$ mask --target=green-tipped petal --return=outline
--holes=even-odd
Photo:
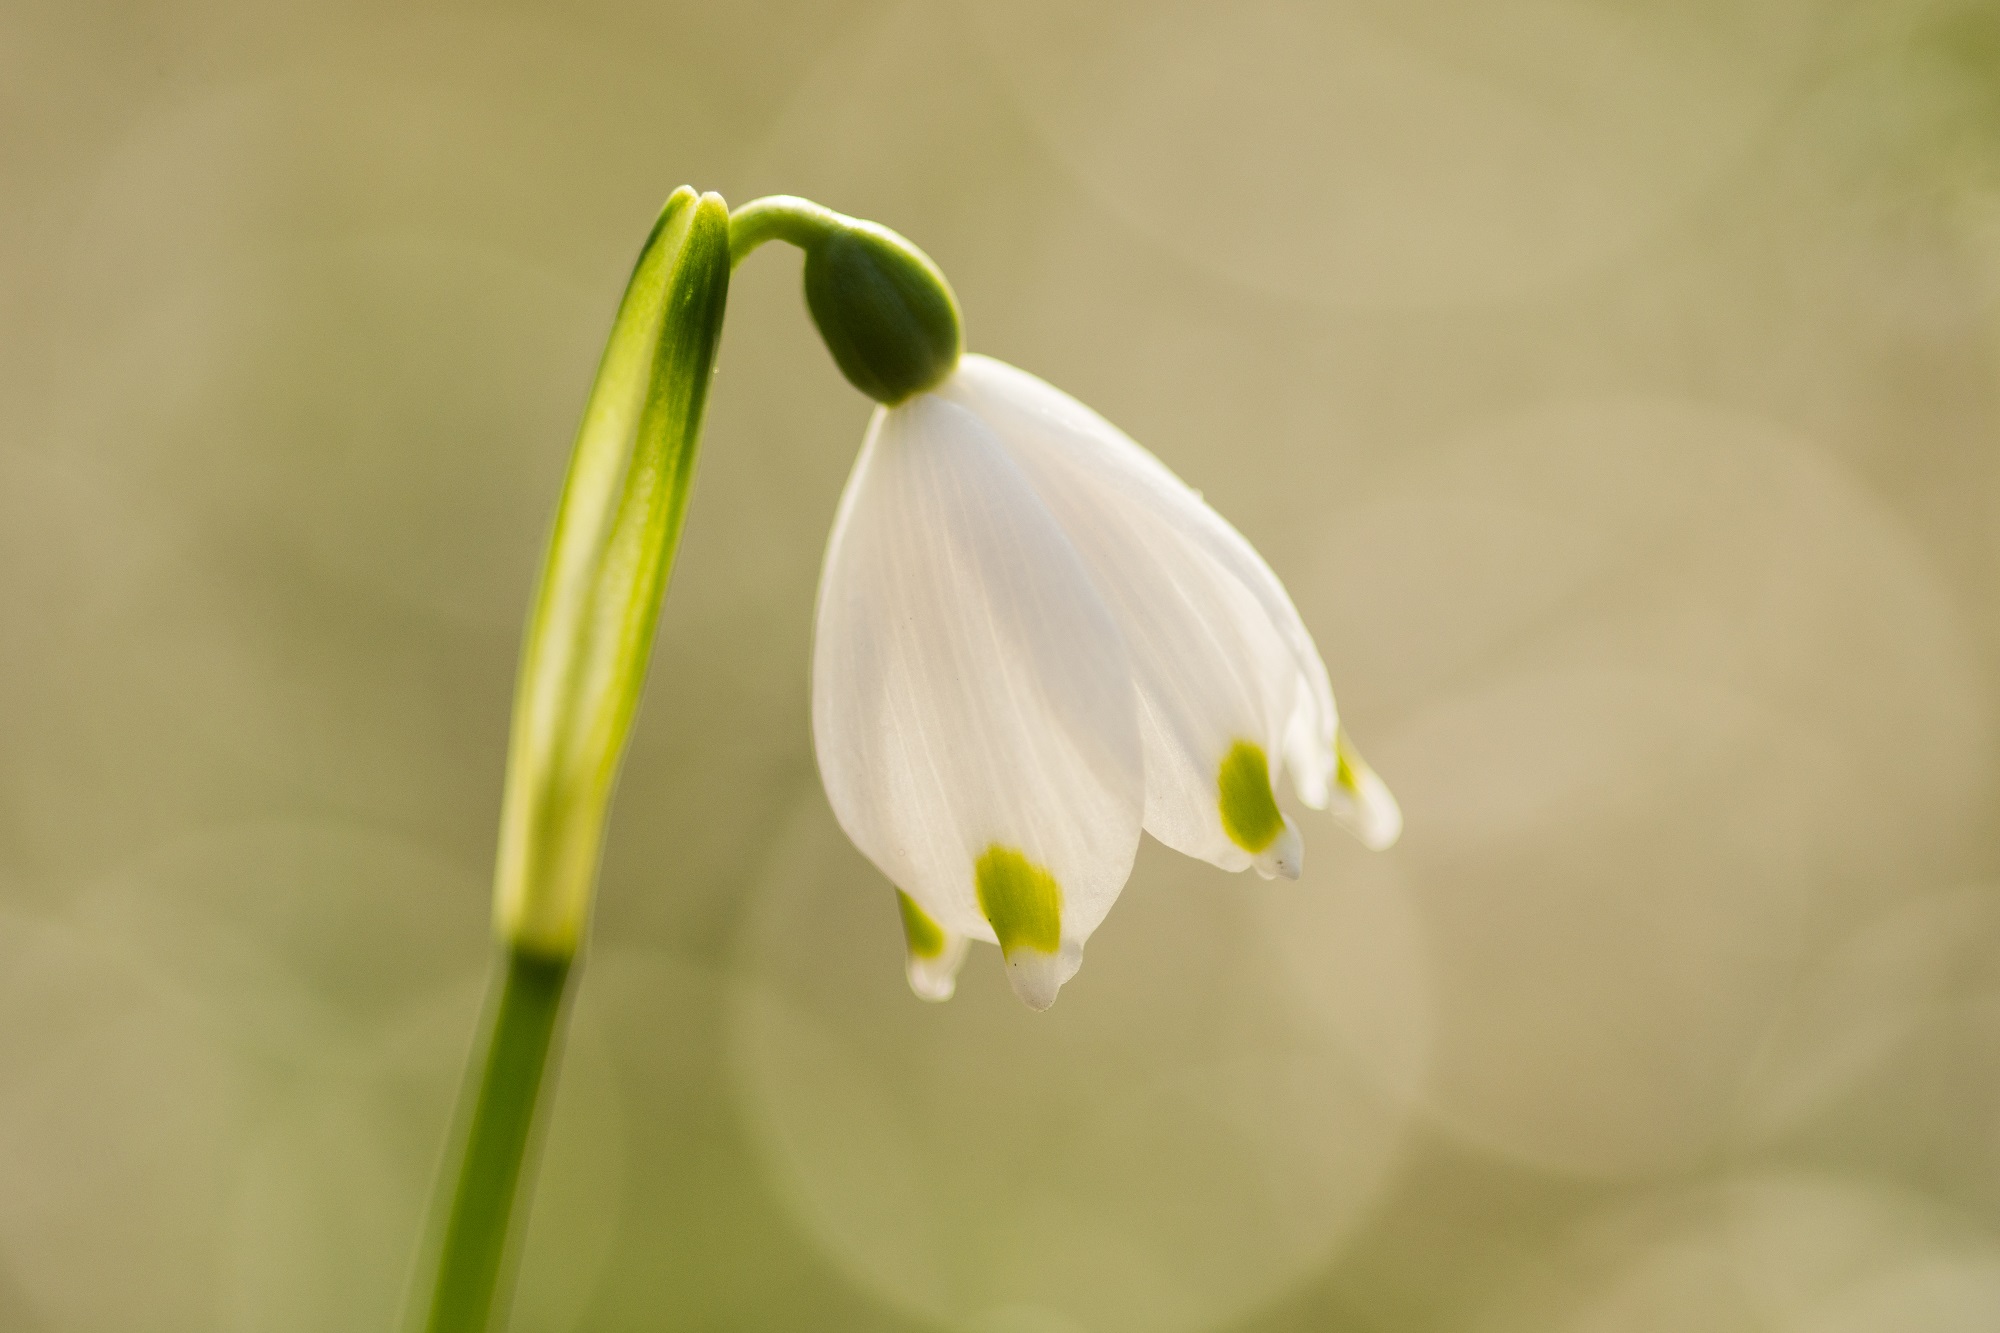
[[[1261,746],[1241,739],[1233,744],[1219,766],[1217,784],[1221,824],[1230,840],[1252,857],[1251,863],[1263,877],[1297,879],[1302,871],[1303,841],[1277,805],[1267,758]]]
[[[1403,822],[1399,805],[1385,783],[1363,759],[1343,728],[1336,735],[1336,764],[1330,809],[1368,848],[1381,851],[1393,845],[1399,838]]]
[[[1024,1003],[1039,1011],[1051,1007],[1061,986],[1074,975],[1081,961],[1081,944],[1066,944],[1063,934],[1063,892],[1055,876],[1017,850],[993,844],[976,860],[975,889],[980,910],[992,927],[1003,953],[1011,985]]]
[[[912,991],[920,998],[934,1002],[949,1000],[955,992],[956,977],[967,951],[967,939],[945,929],[932,918],[907,894],[899,890],[897,895],[906,944],[906,975]]]
[[[822,575],[814,640],[812,711],[816,757],[831,809],[854,844],[946,931],[1006,947],[1010,978],[1029,1003],[1047,1005],[1130,875],[1144,795],[1136,710],[1123,643],[1073,548],[994,438],[966,413],[933,394],[879,410],[841,502]],[[1018,881],[1036,892],[1008,891]]]

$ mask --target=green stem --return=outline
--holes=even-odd
[[[587,929],[615,778],[636,710],[693,480],[702,421],[723,323],[729,275],[728,208],[722,197],[682,187],[668,199],[646,240],[619,306],[579,429],[522,650],[496,865],[494,925],[504,951],[489,1024],[466,1079],[454,1141],[464,1145],[444,1166],[404,1327],[433,1333],[485,1333],[503,1322],[528,1210],[536,1110],[545,1079],[552,1084],[568,974]]]
[[[425,1333],[485,1333],[507,1298],[508,1251],[512,1219],[526,1214],[523,1168],[531,1149],[536,1112],[544,1077],[552,1073],[570,962],[511,949],[501,956],[500,987],[483,1056],[474,1055],[479,1079],[438,1259]]]
[[[732,267],[739,264],[755,249],[770,240],[781,240],[805,250],[826,236],[856,225],[854,220],[807,199],[785,195],[759,197],[737,208],[730,214],[729,227],[730,258]]]

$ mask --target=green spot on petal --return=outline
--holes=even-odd
[[[1221,762],[1218,775],[1220,814],[1225,832],[1235,844],[1254,855],[1267,849],[1284,830],[1284,821],[1273,796],[1266,755],[1261,747],[1246,741],[1237,741]]]
[[[1336,765],[1335,779],[1338,786],[1350,792],[1359,791],[1360,780],[1355,768],[1353,754],[1344,733],[1337,733],[1335,753]]]
[[[976,861],[976,893],[981,911],[993,927],[1004,954],[1009,954],[1023,946],[1052,956],[1060,950],[1062,894],[1057,880],[1045,869],[1029,861],[1021,852],[993,844]]]
[[[898,900],[908,951],[914,957],[932,959],[942,955],[946,946],[946,937],[941,927],[907,894],[898,889]]]

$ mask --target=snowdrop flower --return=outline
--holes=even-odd
[[[1301,802],[1341,813],[1370,846],[1387,847],[1401,830],[1394,800],[1341,735],[1325,668],[1288,595],[1250,544],[1162,464],[1095,413],[1032,375],[983,356],[967,355],[937,388],[876,412],[836,517],[820,584],[813,666],[813,730],[822,778],[843,830],[901,891],[913,989],[927,998],[947,998],[968,938],[999,943],[1016,993],[1033,1008],[1046,1008],[1080,964],[1083,948],[1128,879],[1142,828],[1170,847],[1228,869],[1297,878],[1303,841],[1273,796],[1280,769],[1288,769]]]
[[[936,267],[899,236],[822,211],[821,227],[785,236],[805,247],[807,300],[843,372],[879,402],[834,520],[819,588],[812,669],[812,732],[825,791],[843,830],[899,890],[911,987],[925,999],[949,998],[969,940],[998,943],[1016,994],[1034,1009],[1051,1005],[1129,877],[1142,829],[1172,848],[1229,870],[1297,878],[1304,843],[1274,794],[1285,771],[1304,806],[1333,809],[1370,847],[1388,847],[1402,828],[1396,802],[1342,734],[1322,658],[1279,580],[1246,540],[1153,456],[1087,407],[1030,374],[984,356],[961,354],[956,304]]]

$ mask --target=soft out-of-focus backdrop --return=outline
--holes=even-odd
[[[697,495],[621,797],[517,1309],[517,1329],[870,1329],[980,1333],[1682,1333],[1988,1333],[2000,1324],[2000,838],[1993,759],[2000,686],[2000,13],[1982,0],[1392,0],[1118,3],[0,4],[0,1327],[12,1332],[387,1329],[483,991],[486,900],[516,638],[575,419],[629,262],[673,186],[804,194],[906,231],[952,275],[973,345],[1054,379],[1122,424],[1231,515],[1287,580],[1328,658],[1350,724],[1406,805],[1406,840],[1376,857],[1311,816],[1303,883],[1232,878],[1153,848],[1054,1011],[1029,1014],[981,950],[948,1007],[907,994],[891,894],[835,829],[814,776],[805,708],[811,598],[826,528],[869,409],[835,374],[804,317],[792,254],[765,253],[738,275]]]

